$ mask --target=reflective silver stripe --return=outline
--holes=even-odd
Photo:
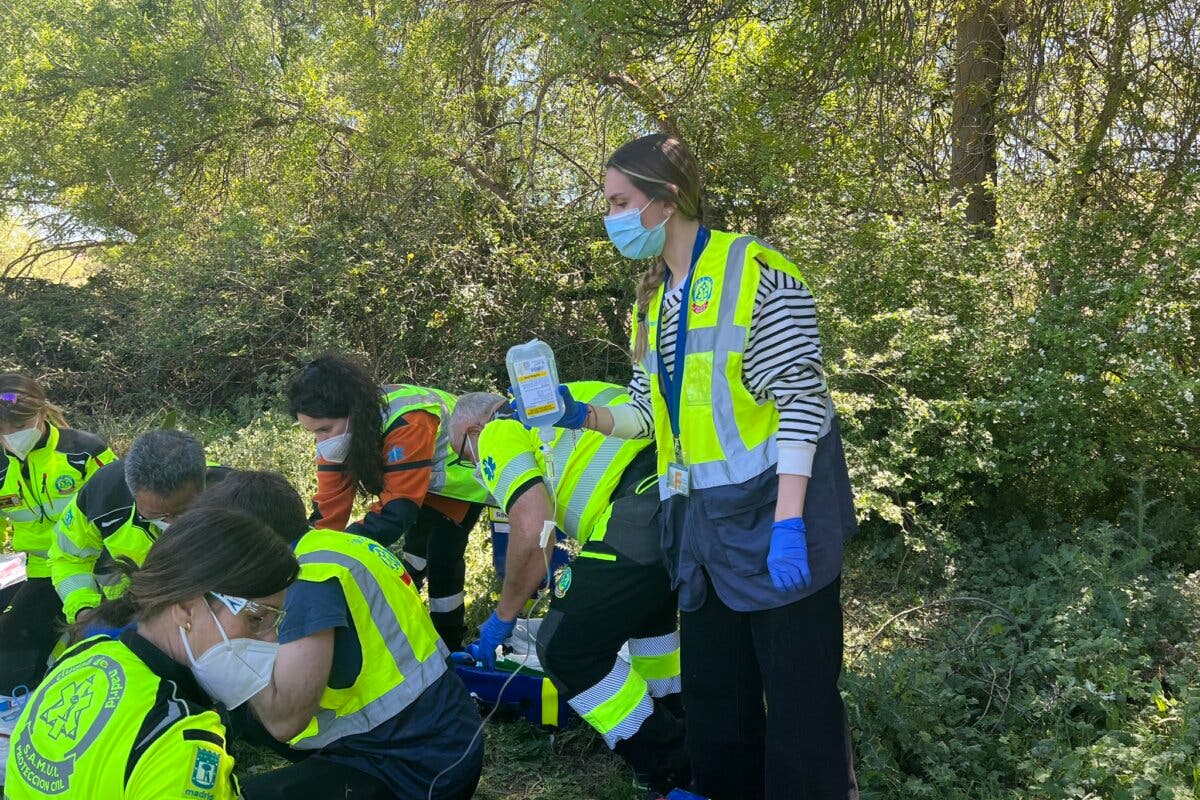
[[[445,597],[429,597],[429,609],[431,613],[448,613],[464,606],[464,592],[459,592],[453,595]]]
[[[522,475],[531,470],[541,475],[541,471],[535,457],[532,453],[522,452],[513,457],[500,472],[496,481],[496,489],[494,494],[501,503],[505,503],[512,488],[513,482]]]
[[[66,602],[71,594],[80,590],[100,591],[93,576],[89,573],[70,575],[55,584],[55,588],[62,600]]]
[[[731,353],[744,353],[748,342],[749,329],[734,322],[745,266],[747,248],[753,241],[767,248],[764,243],[752,236],[739,236],[730,246],[724,271],[717,326],[688,331],[688,354],[712,353],[713,359],[710,390],[712,420],[725,458],[716,461],[689,464],[691,488],[698,489],[741,483],[765,471],[778,462],[776,436],[771,436],[755,447],[745,448],[734,410],[733,389],[726,375]],[[660,498],[668,498],[667,476],[659,476]]]
[[[117,570],[109,572],[94,573],[95,580],[99,586],[106,588],[112,588],[119,585],[124,579],[124,574]]]
[[[49,554],[47,550],[24,550],[21,552],[26,552],[30,558],[39,558],[44,559],[48,558]]]
[[[316,562],[338,564],[349,571],[366,600],[371,618],[383,639],[403,679],[380,697],[368,703],[358,710],[339,718],[335,710],[322,708],[316,714],[317,734],[299,741],[294,746],[300,749],[318,749],[338,739],[371,730],[379,724],[392,718],[410,704],[435,680],[446,672],[449,653],[441,639],[431,654],[423,661],[418,661],[406,635],[383,590],[369,569],[361,561],[336,551],[322,550],[304,554],[298,559],[301,564]]]
[[[625,444],[625,440],[607,437],[586,465],[580,478],[573,490],[565,511],[563,529],[566,534],[577,538],[582,534],[581,526],[584,513],[600,482]]]
[[[382,387],[388,403],[382,413],[382,424],[386,425],[402,410],[411,406],[426,405],[436,405],[439,409],[439,423],[428,491],[435,494],[444,488],[446,481],[446,467],[449,448],[449,439],[445,429],[445,423],[449,415],[449,410],[446,400],[434,391],[404,384],[390,384]]]
[[[603,390],[587,402],[594,405],[606,406],[612,401],[626,394],[626,389],[621,387],[614,386]]]
[[[61,497],[50,501],[46,504],[51,515],[57,517],[73,500],[75,496],[71,495],[65,497]]]
[[[662,698],[673,694],[677,694],[681,692],[681,676],[677,675],[670,678],[662,679],[647,679],[646,682],[650,696],[654,698]]]
[[[628,640],[629,653],[635,664],[633,669],[637,670],[636,662],[639,657],[649,657],[678,654],[681,646],[678,631],[658,636]],[[643,675],[646,680],[650,695],[657,698],[681,692],[681,675],[677,672],[666,678],[650,678]]]
[[[440,417],[444,417],[448,411],[447,406],[442,397],[431,391],[427,391],[419,387],[403,384],[393,384],[383,386],[385,396],[388,398],[386,407],[382,415],[382,422],[385,424],[395,416],[402,409],[412,406],[425,404],[438,406],[441,410]]]
[[[628,645],[630,656],[651,656],[664,655],[680,650],[680,640],[678,631],[654,637],[628,639]]]
[[[71,556],[84,559],[97,558],[102,551],[98,548],[80,547],[62,530],[56,526],[55,531],[55,538],[58,548],[64,553]]]
[[[41,516],[40,512],[28,510],[28,509],[21,509],[3,512],[13,523],[20,523],[37,521]]]
[[[612,670],[596,684],[568,700],[569,706],[583,718],[619,694],[631,676],[631,667],[623,658],[617,658]],[[623,739],[631,738],[654,710],[653,702],[648,692],[644,692],[634,708],[608,731],[597,729],[610,749]]]
[[[583,433],[579,431],[568,431],[564,430],[551,447],[550,456],[554,469],[555,492],[557,492],[557,485],[565,471],[568,463],[576,447],[579,438]]]
[[[448,460],[449,446],[449,438],[444,429],[444,422],[448,419],[448,415],[443,414],[440,419],[436,440],[428,492],[436,494],[444,489],[447,479],[446,469]]]
[[[415,571],[424,571],[427,566],[427,559],[405,551],[402,554],[402,560]]]

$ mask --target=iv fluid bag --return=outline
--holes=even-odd
[[[523,423],[530,428],[549,429],[562,415],[566,409],[558,392],[559,380],[554,355],[549,345],[537,339],[513,347],[507,353],[506,364],[519,415]]]

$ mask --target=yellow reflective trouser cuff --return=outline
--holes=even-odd
[[[543,678],[541,690],[541,724],[548,726],[557,726],[559,722],[559,696],[557,690],[548,678]]]
[[[680,652],[676,650],[670,653],[659,655],[631,655],[631,664],[634,670],[646,680],[667,679],[676,677],[680,675]]]
[[[630,716],[638,707],[642,700],[649,693],[645,678],[630,669],[621,688],[610,697],[582,716],[590,725],[603,735],[608,734]]]

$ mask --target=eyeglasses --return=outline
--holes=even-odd
[[[277,633],[285,616],[285,610],[267,604],[235,596],[227,595],[210,591],[209,595],[226,607],[232,614],[241,618],[246,624],[250,632],[255,635],[260,635],[272,630]]]
[[[502,419],[511,419],[516,417],[513,411],[506,403],[502,403],[495,408],[490,416],[488,422]],[[474,461],[469,461],[461,455],[449,462],[449,466],[460,466],[470,469],[474,469],[477,465],[477,454],[473,454]],[[464,434],[462,441],[458,450],[460,454],[465,453],[469,440],[469,432]]]
[[[449,462],[449,466],[454,467],[463,467],[469,469],[474,469],[477,464],[473,461],[468,461],[461,454]],[[469,440],[470,433],[466,433],[463,438],[458,451],[460,454],[465,453]]]

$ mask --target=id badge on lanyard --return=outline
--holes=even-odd
[[[667,488],[671,495],[690,496],[690,472],[683,453],[680,435],[681,392],[683,381],[683,367],[686,357],[688,322],[688,299],[695,266],[709,238],[709,231],[702,226],[697,234],[688,275],[681,289],[681,300],[678,317],[676,343],[674,354],[674,370],[669,374],[661,358],[657,359],[660,379],[674,438],[674,458],[667,466]],[[658,318],[663,320],[661,301]]]
[[[690,496],[690,473],[683,457],[680,441],[676,437],[674,460],[668,463],[667,472],[667,486],[671,495]]]

